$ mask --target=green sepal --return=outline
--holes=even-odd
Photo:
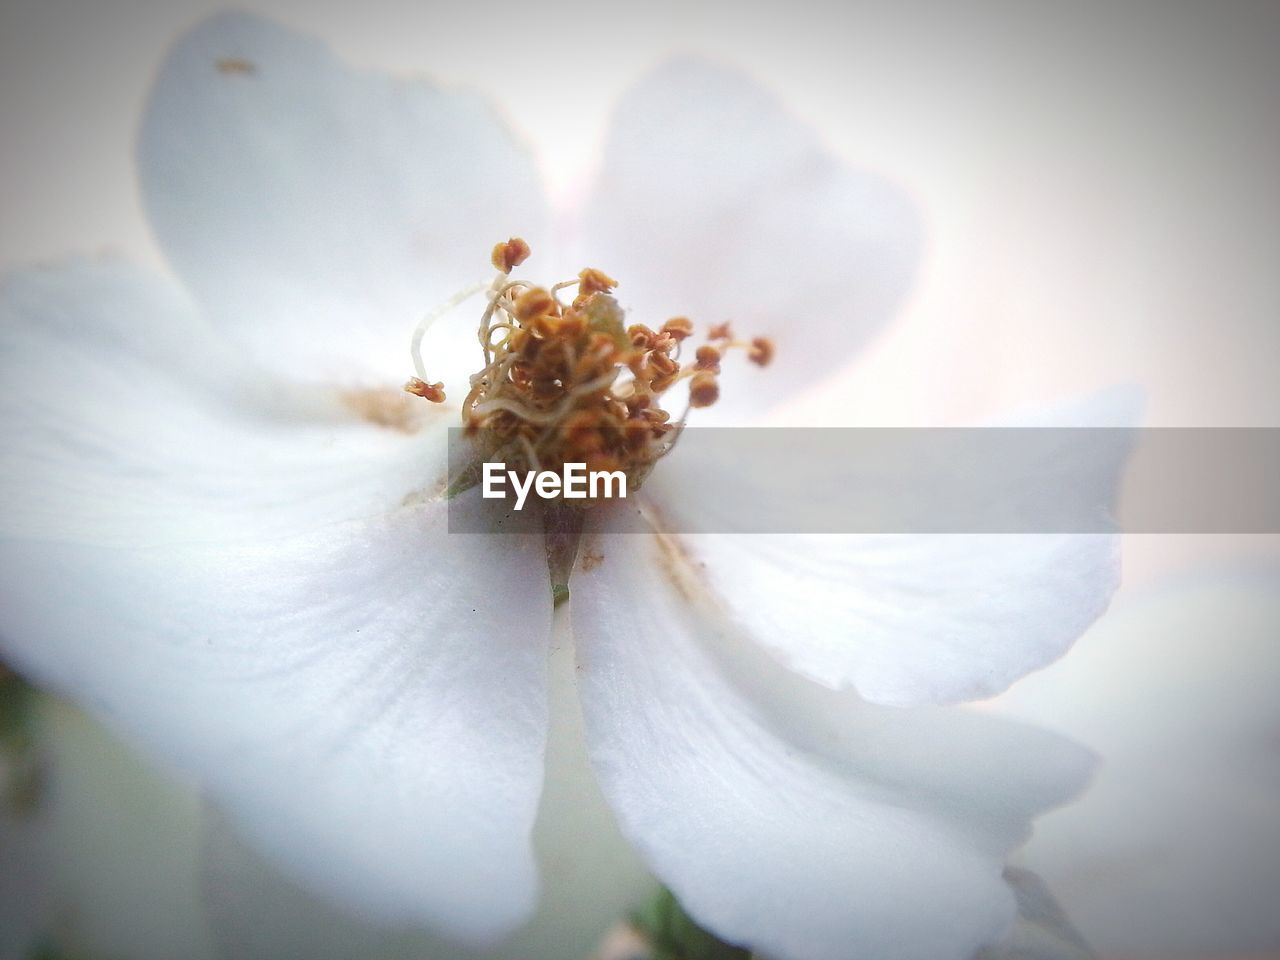
[[[631,915],[630,922],[650,943],[653,951],[653,960],[751,960],[750,950],[726,943],[702,928],[686,913],[672,893],[664,887],[642,908]]]
[[[452,476],[444,494],[446,501],[453,498],[480,484],[483,472],[483,463],[479,460],[473,460]]]
[[[554,608],[558,608],[570,598],[569,583],[578,553],[587,513],[583,508],[559,502],[546,503],[543,508],[543,531],[548,570]]]

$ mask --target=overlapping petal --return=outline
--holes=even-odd
[[[485,272],[485,255],[496,241],[517,233],[537,244],[545,234],[544,200],[531,163],[487,104],[472,94],[442,88],[426,80],[352,71],[318,41],[246,14],[227,13],[205,21],[178,43],[160,73],[144,120],[139,149],[143,193],[155,232],[174,267],[215,321],[244,343],[261,363],[289,375],[347,383],[402,382],[406,374],[408,333],[419,316]],[[441,374],[462,375],[444,344],[428,342]],[[469,361],[478,356],[472,336]]]
[[[312,529],[321,523],[385,513],[409,498],[433,494],[444,484],[447,414],[396,391],[364,392],[301,387],[269,378],[248,364],[212,330],[185,293],[175,285],[122,262],[85,260],[54,268],[35,269],[7,278],[0,289],[0,364],[6,389],[0,393],[0,529],[8,536],[135,544],[270,537]]]
[[[646,78],[621,101],[609,134],[600,180],[582,211],[583,246],[594,262],[622,281],[618,294],[634,320],[655,326],[670,316],[686,315],[706,325],[732,319],[739,334],[772,336],[779,349],[766,376],[740,362],[726,364],[721,404],[700,414],[699,423],[753,416],[817,378],[833,372],[882,327],[904,301],[921,247],[919,223],[910,201],[880,177],[849,169],[826,150],[814,130],[799,121],[745,75],[700,61],[678,59]]]
[[[155,754],[196,774],[260,846],[313,887],[375,916],[405,922],[431,922],[459,936],[481,940],[512,928],[532,906],[536,876],[528,838],[539,794],[546,716],[545,659],[551,612],[541,545],[521,537],[451,537],[432,473],[414,478],[424,438],[370,423],[324,392],[275,387],[218,350],[180,293],[119,267],[83,266],[17,278],[0,301],[6,391],[0,413],[7,499],[0,557],[0,641],[7,659],[38,682],[75,699]]]
[[[707,586],[724,599],[726,615],[794,670],[835,689],[851,687],[873,702],[896,705],[960,702],[998,693],[1019,677],[1057,658],[1105,609],[1119,579],[1116,538],[1106,535],[754,535],[710,535],[684,536],[690,556],[704,566]]]
[[[621,533],[589,542],[590,570],[578,570],[572,600],[582,673],[580,681],[591,756],[624,830],[695,917],[726,939],[786,958],[968,958],[981,945],[1001,936],[1015,915],[1013,896],[1001,877],[1004,855],[1027,835],[1029,817],[1080,789],[1090,766],[1088,755],[1050,736],[943,708],[886,709],[804,682],[754,651],[750,639],[726,623],[698,582],[697,572],[668,540]]]
[[[1110,533],[737,534],[692,532],[678,539],[735,624],[798,672],[832,688],[852,687],[872,702],[899,705],[957,702],[995,694],[1023,675],[1056,659],[1106,608],[1119,580],[1119,540]],[[845,503],[888,503],[879,462],[868,462],[867,449],[855,444],[849,455],[816,453],[814,439],[801,437],[784,470],[768,469],[753,477],[748,437],[737,446],[698,442],[697,431],[690,431],[643,489],[657,506],[657,521],[671,531],[736,530],[767,514],[779,526],[802,511],[848,513]],[[1133,440],[1129,430],[1100,432],[1065,429],[1046,434],[1043,457],[1012,456],[1007,470],[1002,463],[975,464],[932,435],[924,439],[933,446],[907,458],[890,450],[891,457],[922,472],[909,478],[926,498],[921,509],[938,513],[966,470],[982,474],[974,490],[1008,498],[1029,519],[1057,516],[1052,500],[1071,492],[1086,508],[1104,510],[1113,503]],[[1129,394],[1120,391],[1044,416],[1046,424],[1090,422],[1113,408],[1131,418]],[[830,444],[849,442],[834,429]],[[744,452],[735,460],[724,459],[736,449]],[[1102,512],[1099,529],[1110,519]]]

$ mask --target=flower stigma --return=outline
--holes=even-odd
[[[588,472],[624,472],[628,490],[638,489],[658,461],[674,447],[692,409],[712,406],[718,399],[721,356],[733,349],[745,350],[749,361],[763,367],[774,357],[774,343],[765,337],[736,341],[727,322],[712,326],[689,360],[686,342],[694,336],[694,324],[685,317],[670,318],[655,330],[641,323],[626,325],[624,311],[612,293],[618,282],[598,269],[585,268],[574,278],[545,287],[509,277],[512,269],[527,260],[531,248],[521,239],[513,238],[494,247],[490,261],[499,272],[491,282],[466,288],[426,317],[413,333],[411,352],[417,375],[405,383],[405,391],[437,404],[445,400],[443,383],[429,381],[421,355],[422,335],[436,319],[482,289],[488,299],[477,332],[485,366],[472,376],[461,414],[465,435],[477,443],[480,462],[502,462],[515,472],[563,471],[566,464],[583,464]],[[684,411],[675,421],[662,402],[682,383],[688,383]]]

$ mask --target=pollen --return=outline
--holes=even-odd
[[[683,363],[684,342],[695,335],[694,322],[683,316],[667,319],[656,329],[643,323],[627,324],[625,312],[613,293],[619,282],[601,270],[588,267],[572,279],[545,286],[510,277],[511,270],[529,258],[529,245],[517,237],[495,245],[490,258],[499,275],[486,285],[467,289],[427,317],[414,332],[411,350],[417,374],[404,386],[407,392],[436,403],[444,400],[443,383],[429,383],[420,351],[425,327],[468,296],[483,290],[487,301],[476,332],[485,365],[472,376],[462,407],[462,424],[485,462],[503,462],[514,471],[561,471],[566,463],[584,463],[589,470],[625,471],[629,489],[638,489],[658,461],[673,448],[693,409],[711,406],[720,398],[719,374],[723,355],[734,348],[745,349],[750,360],[763,366],[773,355],[773,342],[760,336],[749,343],[734,341],[727,321],[709,328],[706,341]],[[674,420],[664,403],[686,390],[683,412]]]

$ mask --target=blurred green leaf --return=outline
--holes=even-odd
[[[21,814],[31,811],[38,803],[43,785],[43,770],[38,751],[34,727],[37,692],[20,677],[4,665],[0,663],[0,802],[7,812]]]

